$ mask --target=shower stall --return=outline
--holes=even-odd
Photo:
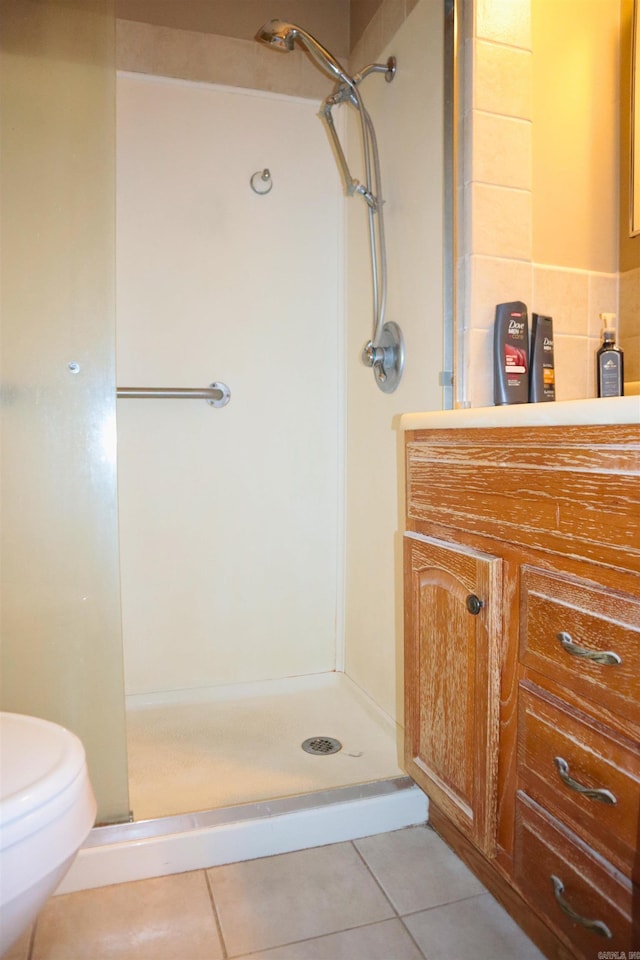
[[[85,742],[102,822],[151,819],[401,776],[402,663],[399,457],[393,419],[405,410],[442,407],[444,258],[443,101],[443,5],[420,0],[375,57],[398,59],[393,84],[374,74],[365,80],[367,109],[376,133],[385,188],[386,289],[382,295],[370,263],[371,205],[363,198],[347,199],[316,97],[130,70],[115,75],[111,0],[66,9],[61,23],[56,1],[32,5],[7,0],[3,9],[3,71],[3,133],[31,125],[3,163],[3,581],[11,599],[3,613],[3,709],[45,715],[75,730]],[[392,393],[378,390],[360,356],[371,327],[372,286],[375,317],[403,328],[407,363]],[[336,102],[331,120],[350,170],[365,184],[359,116]],[[27,14],[49,19],[37,42],[56,49],[23,50]],[[386,350],[378,323],[368,346]],[[308,740],[320,740],[317,757],[300,748]],[[383,366],[372,357],[376,381]]]
[[[388,738],[387,759],[371,766],[371,756],[385,754],[368,726],[366,708],[350,733],[345,712],[359,690],[343,691],[349,681],[338,676],[343,488],[342,366],[343,197],[315,106],[300,98],[207,86],[130,74],[117,78],[117,367],[120,383],[143,385],[224,381],[231,391],[228,405],[214,409],[202,400],[118,399],[118,482],[124,654],[131,808],[142,819],[399,774],[394,737],[379,716],[380,738]],[[300,750],[302,741],[315,735],[336,737],[344,746],[339,756],[315,758]],[[270,192],[254,192],[250,178],[265,167],[270,171]]]

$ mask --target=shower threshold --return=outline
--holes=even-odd
[[[320,791],[303,795],[237,805],[192,813],[187,813],[153,819],[95,827],[90,833],[84,848],[98,847],[108,844],[173,835],[218,826],[274,817],[339,803],[347,803],[368,798],[388,796],[412,788],[413,782],[407,775],[380,781]]]
[[[374,782],[330,789],[298,796],[256,802],[141,821],[96,827],[92,830],[70,870],[55,893],[60,894],[119,883],[199,869],[351,840],[427,822],[428,800],[408,776],[400,776]]]

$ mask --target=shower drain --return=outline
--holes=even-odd
[[[328,755],[336,753],[342,749],[342,744],[336,739],[329,737],[313,737],[305,740],[301,745],[303,750],[308,753],[315,755]]]

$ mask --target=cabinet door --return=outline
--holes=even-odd
[[[408,773],[459,829],[490,857],[495,852],[496,792],[498,758],[501,595],[501,560],[465,547],[416,536],[405,536],[405,760]]]

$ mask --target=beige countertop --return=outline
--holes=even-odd
[[[599,424],[640,424],[640,394],[622,397],[534,403],[427,412],[408,413],[400,416],[400,428],[404,430],[484,427],[578,425]]]

